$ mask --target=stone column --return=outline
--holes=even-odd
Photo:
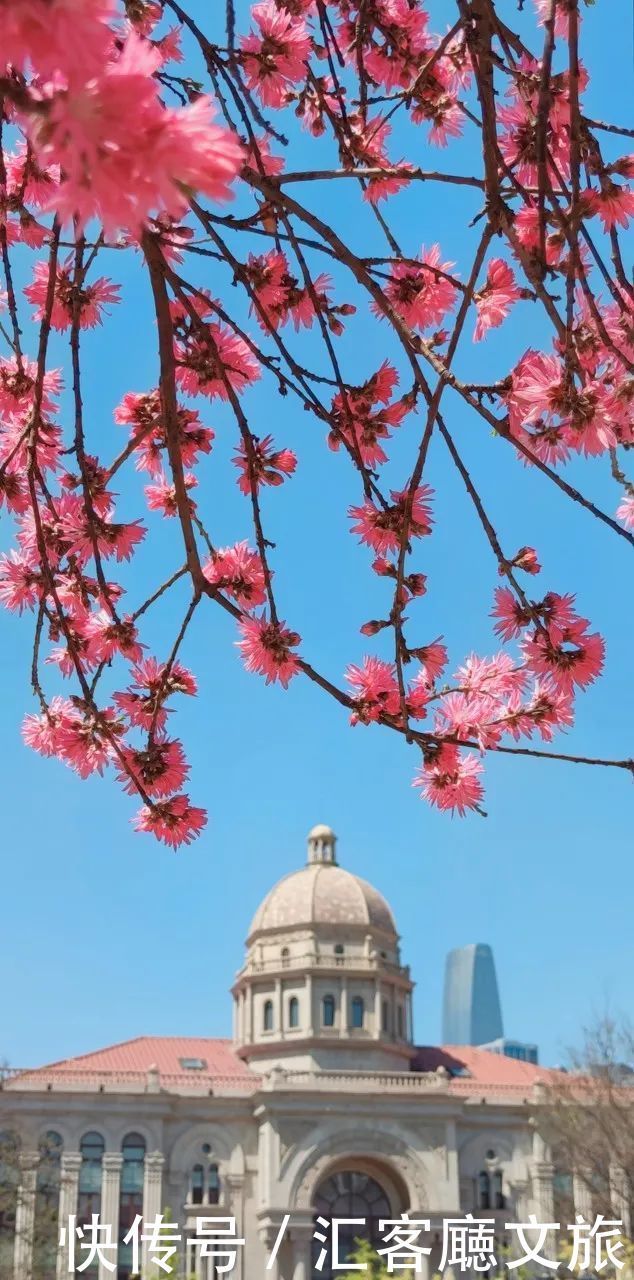
[[[145,1155],[144,1172],[143,1201],[143,1217],[145,1232],[162,1210],[162,1174],[165,1158],[161,1152],[157,1151]],[[148,1242],[144,1242],[142,1246],[142,1277],[158,1276],[160,1273],[156,1262],[150,1263],[148,1246]]]
[[[57,1280],[65,1280],[68,1276],[69,1245],[68,1234],[68,1223],[69,1217],[77,1213],[79,1176],[82,1160],[81,1153],[63,1152],[61,1158],[59,1213],[59,1227],[64,1229],[66,1233],[66,1246],[58,1248],[56,1270]]]
[[[312,973],[308,972],[306,976],[306,1000],[307,1018],[306,1033],[312,1037],[315,1033],[315,1025],[313,1003],[313,978]]]
[[[554,1220],[553,1165],[547,1162],[539,1162],[534,1165],[535,1181],[535,1197],[537,1204],[538,1221],[546,1223]]]
[[[102,1181],[100,1219],[102,1224],[111,1228],[110,1238],[114,1243],[118,1243],[119,1229],[120,1185],[123,1156],[119,1153],[105,1152],[102,1159]],[[112,1280],[113,1273],[104,1266],[103,1261],[99,1263],[99,1280]],[[108,1251],[107,1255],[108,1261],[117,1261],[117,1254],[113,1251]]]
[[[573,1172],[573,1193],[574,1209],[575,1215],[580,1214],[584,1217],[585,1221],[589,1223],[593,1222],[593,1217],[592,1196],[589,1181],[589,1171],[585,1170]]]
[[[525,1180],[515,1180],[511,1186],[511,1197],[513,1205],[513,1211],[520,1222],[524,1220],[526,1215],[530,1212],[529,1199],[529,1183]]]
[[[348,1035],[348,988],[346,975],[341,980],[340,995],[340,1037],[345,1039]]]
[[[231,1273],[232,1280],[244,1280],[246,1273],[246,1253],[249,1243],[246,1228],[244,1177],[243,1173],[236,1173],[226,1172],[223,1181],[227,1194],[226,1198],[228,1210],[236,1219],[236,1236],[245,1239],[245,1245],[238,1248],[235,1267]],[[225,1197],[223,1197],[223,1205],[225,1202]]]
[[[375,1025],[374,1030],[374,1039],[381,1039],[382,1029],[382,996],[380,980],[377,978],[375,987],[374,1016]]]
[[[459,1163],[457,1145],[456,1123],[454,1119],[447,1119],[445,1126],[446,1170],[446,1177],[448,1197],[447,1208],[459,1212],[461,1207],[460,1202],[460,1192]]]
[[[27,1280],[31,1276],[35,1219],[35,1206],[37,1179],[37,1168],[39,1161],[39,1152],[35,1150],[22,1152],[19,1160],[20,1180],[17,1194],[15,1228],[14,1257],[14,1270],[15,1280]]]
[[[611,1205],[616,1218],[623,1223],[623,1234],[629,1238],[631,1230],[631,1223],[628,1174],[617,1162],[611,1162],[609,1172],[609,1181]]]
[[[278,977],[275,981],[275,1004],[277,1027],[277,1038],[284,1038],[284,1018],[283,997],[282,980]]]
[[[533,1182],[535,1206],[539,1222],[546,1223],[554,1220],[554,1197],[553,1184],[554,1168],[551,1162],[550,1151],[539,1131],[535,1129],[533,1135]]]
[[[291,1234],[293,1253],[291,1280],[311,1280],[312,1276],[312,1227],[292,1227]]]

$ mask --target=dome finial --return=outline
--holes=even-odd
[[[336,851],[336,836],[331,828],[323,824],[318,824],[312,828],[308,835],[308,864],[337,864]]]

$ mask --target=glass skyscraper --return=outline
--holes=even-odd
[[[489,945],[478,943],[454,949],[447,956],[445,977],[443,1013],[443,1043],[451,1045],[482,1045],[501,1039],[503,1035],[503,1025],[493,953]]]

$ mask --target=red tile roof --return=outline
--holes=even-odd
[[[144,1079],[153,1071],[158,1072],[161,1085],[208,1090],[218,1087],[250,1091],[257,1086],[257,1078],[234,1052],[231,1040],[221,1038],[165,1037],[139,1037],[89,1053],[52,1063],[14,1076],[15,1086],[21,1082],[32,1087],[41,1079],[43,1083],[62,1081],[85,1083],[88,1089],[102,1081],[123,1085]],[[182,1065],[187,1060],[203,1062],[202,1068],[187,1068]]]
[[[247,1093],[256,1090],[261,1080],[237,1055],[230,1040],[220,1038],[166,1037],[139,1037],[96,1051],[13,1075],[13,1088],[45,1086],[57,1082],[91,1090],[103,1083],[120,1089],[148,1081],[148,1073],[158,1072],[157,1086],[180,1092],[237,1091]],[[424,1047],[415,1050],[412,1065],[413,1072],[434,1073],[443,1067],[448,1074],[447,1086],[450,1092],[463,1096],[528,1096],[533,1086],[552,1077],[552,1070],[471,1046]],[[199,1069],[182,1067],[185,1060],[199,1060],[205,1065]]]
[[[449,1074],[451,1092],[471,1095],[499,1093],[518,1093],[528,1094],[534,1085],[551,1080],[555,1074],[553,1069],[522,1061],[475,1046],[419,1047],[411,1065],[415,1071],[429,1072],[444,1067]]]

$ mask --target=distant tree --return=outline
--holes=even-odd
[[[588,1211],[605,1213],[622,1219],[627,1232],[631,1234],[632,1204],[634,1196],[634,1028],[605,1014],[585,1030],[580,1047],[569,1052],[569,1069],[548,1082],[543,1088],[543,1104],[539,1109],[539,1128],[551,1147],[555,1168],[555,1185],[559,1220],[579,1206],[580,1194],[586,1198]],[[577,1195],[573,1195],[573,1177],[577,1184]]]
[[[386,1264],[368,1240],[358,1240],[356,1248],[348,1261],[357,1264],[363,1264],[366,1268],[365,1272],[353,1271],[342,1274],[342,1280],[358,1280],[358,1276],[364,1276],[368,1280],[387,1280],[390,1275]],[[397,1273],[403,1276],[414,1275],[413,1268]]]

